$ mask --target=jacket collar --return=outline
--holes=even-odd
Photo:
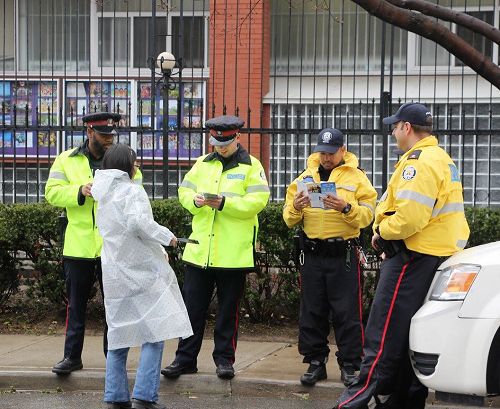
[[[251,165],[252,164],[250,156],[248,152],[240,145],[238,145],[238,149],[231,157],[227,162],[215,151],[209,154],[204,158],[203,162],[209,162],[213,160],[220,160],[224,167],[224,170],[228,170],[233,168],[239,166],[239,164]]]
[[[339,164],[334,170],[345,167],[353,168],[357,168],[359,164],[357,157],[352,153],[347,150],[344,159],[344,163]],[[311,172],[318,171],[320,164],[320,153],[314,153],[309,156],[307,163],[307,167]]]
[[[438,146],[438,142],[436,137],[432,135],[429,136],[424,138],[418,141],[413,147],[403,154],[399,160],[395,165],[395,169],[402,161],[405,161],[411,154],[413,152],[418,149],[420,149],[424,147],[434,146]]]
[[[89,148],[89,141],[87,138],[79,147],[75,148],[71,154],[68,156],[72,157],[76,156],[79,154],[85,155],[85,156],[89,157],[90,153]]]

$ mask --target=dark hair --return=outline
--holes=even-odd
[[[424,126],[411,124],[412,127],[415,133],[420,134],[431,134],[433,130],[433,129],[432,125],[428,126],[430,125]]]
[[[121,170],[127,173],[132,180],[133,175],[134,163],[137,157],[136,153],[126,144],[119,143],[109,147],[106,151],[104,155],[102,165],[102,169],[116,169]]]

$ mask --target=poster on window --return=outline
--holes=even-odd
[[[137,133],[137,152],[139,156],[148,159],[163,159],[163,136],[164,128],[168,129],[168,158],[174,160],[189,160],[200,156],[203,151],[203,135],[201,131],[203,124],[205,102],[204,97],[204,82],[185,82],[178,84],[174,90],[169,90],[168,101],[166,116],[164,114],[163,98],[160,85],[156,90],[156,97],[154,103],[154,116],[152,111],[151,94],[151,83],[139,82],[137,95],[138,97],[137,126],[145,130]]]
[[[5,157],[20,156],[35,157],[54,156],[57,152],[57,133],[50,128],[58,125],[57,85],[56,81],[0,81],[0,119],[0,125],[22,127],[37,127],[39,130],[0,130],[0,156]]]
[[[66,81],[66,93],[65,112],[66,124],[79,127],[83,127],[82,117],[88,113],[106,111],[120,113],[122,117],[120,124],[121,127],[129,126],[129,109],[131,93],[131,87],[130,82],[124,81]]]

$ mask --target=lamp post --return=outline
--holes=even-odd
[[[163,83],[162,81],[163,112],[162,119],[163,125],[162,133],[163,141],[162,145],[163,153],[163,196],[164,199],[168,197],[168,132],[169,128],[168,123],[168,103],[169,91],[176,89],[176,83],[171,80],[172,72],[175,66],[176,62],[174,55],[172,53],[165,51],[158,55],[156,62],[157,67],[161,70]]]

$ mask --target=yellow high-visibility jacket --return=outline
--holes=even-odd
[[[382,238],[388,240],[403,240],[409,250],[436,256],[449,256],[465,247],[470,233],[464,212],[463,191],[458,170],[449,155],[438,146],[437,140],[433,135],[422,139],[403,155],[395,167],[395,171],[390,180],[387,190],[382,197],[377,207],[374,228],[378,230]]]
[[[293,204],[294,197],[297,191],[297,181],[311,176],[316,183],[320,183],[320,176],[318,172],[320,161],[320,153],[314,153],[308,159],[308,167],[300,176],[291,183],[287,190],[286,200],[283,212],[283,216],[288,227],[292,227],[302,222],[305,234],[312,239],[324,239],[336,237],[341,237],[346,240],[352,238],[359,237],[361,228],[368,226],[373,221],[377,193],[363,171],[358,168],[358,160],[354,154],[346,152],[344,159],[345,163],[337,167],[331,172],[329,180],[336,183],[337,195],[353,206],[348,214],[344,214],[338,211],[307,207],[301,211],[296,210]]]
[[[258,229],[258,213],[262,211],[268,202],[270,192],[263,168],[260,162],[240,146],[227,169],[223,173],[223,166],[216,153],[212,153],[199,158],[185,177],[178,190],[180,203],[193,215],[191,239],[197,240],[200,244],[187,244],[183,254],[183,261],[201,268],[215,268],[233,270],[253,270],[255,265],[254,260],[254,251]],[[223,207],[219,211],[207,206],[199,208],[195,206],[194,197],[197,193],[210,193],[220,195],[224,197]]]
[[[93,181],[92,171],[88,159],[78,147],[63,152],[57,156],[50,170],[45,189],[45,198],[52,205],[66,209],[68,222],[65,233],[64,241],[63,256],[73,258],[95,259],[100,256],[102,245],[102,238],[99,233],[95,221],[97,209],[97,204],[91,196],[79,201],[79,193],[80,187]],[[135,183],[142,184],[142,174],[138,170],[134,178]]]

